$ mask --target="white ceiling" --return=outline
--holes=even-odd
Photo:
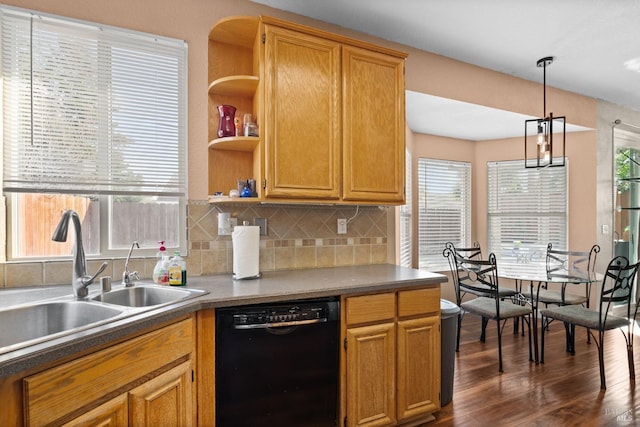
[[[323,21],[532,81],[542,82],[542,74],[535,61],[543,57],[552,56],[556,59],[547,69],[547,85],[625,106],[640,111],[640,0],[324,0],[251,0],[259,3]],[[522,135],[526,116],[409,91],[407,95],[407,121],[413,131],[473,140],[479,140]],[[567,125],[567,131],[581,130]]]

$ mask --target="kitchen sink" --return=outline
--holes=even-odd
[[[136,286],[122,288],[101,294],[93,298],[93,300],[115,305],[133,307],[147,307],[176,302],[202,295],[207,292],[195,289],[179,288],[173,288],[165,286],[145,285],[134,285]]]
[[[109,321],[123,314],[123,309],[116,307],[111,307],[88,301],[68,300],[66,301],[50,301],[26,305],[0,310],[0,324],[2,328],[0,335],[0,353],[29,345],[64,334],[78,331],[85,328]]]
[[[118,288],[108,292],[95,293],[87,299],[78,299],[72,295],[13,306],[0,310],[0,355],[9,352],[98,326],[158,308],[162,306],[196,297],[208,293],[203,290],[187,288],[172,288],[165,286],[139,283],[132,287]]]

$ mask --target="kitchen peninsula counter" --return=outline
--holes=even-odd
[[[52,362],[109,342],[144,330],[179,317],[204,309],[333,296],[340,296],[398,290],[432,286],[436,287],[448,279],[445,275],[388,264],[369,265],[264,272],[260,278],[245,280],[234,280],[231,274],[189,277],[187,287],[205,290],[208,294],[192,299],[157,308],[119,320],[66,336],[0,355],[0,377],[11,375],[43,364]],[[72,292],[70,285],[44,288],[13,289],[0,291],[0,307],[68,295]],[[100,292],[93,291],[92,296]]]

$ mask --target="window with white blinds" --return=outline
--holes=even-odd
[[[552,167],[537,169],[525,169],[523,161],[505,161],[503,162],[491,162],[487,164],[488,182],[487,206],[488,214],[488,247],[486,253],[494,252],[499,259],[524,262],[529,261],[543,261],[548,243],[560,249],[566,249],[568,236],[567,229],[568,167]]]
[[[144,194],[186,196],[186,44],[182,41],[2,7],[1,12],[2,38],[4,190],[23,192],[67,192],[91,194]]]
[[[462,245],[466,246],[470,245],[471,235],[471,163],[463,162],[419,158],[418,163],[419,231],[419,268],[435,271],[445,271],[449,268],[447,261],[443,256],[445,242],[452,242],[458,246]]]
[[[404,205],[398,207],[397,211],[399,214],[399,238],[400,258],[399,262],[401,266],[412,267],[412,216],[411,212],[412,208],[411,198],[412,190],[412,162],[411,153],[407,150],[405,157],[405,197],[406,201]]]
[[[36,239],[50,239],[50,230],[31,237],[32,230],[19,224],[26,219],[22,212],[30,212],[30,218],[40,222],[53,213],[58,217],[60,206],[83,204],[83,226],[100,232],[87,233],[93,241],[84,243],[89,253],[100,254],[127,248],[134,239],[153,248],[158,240],[168,240],[167,247],[182,248],[186,246],[187,152],[187,46],[184,41],[21,9],[2,6],[0,10],[2,94],[3,189],[10,203],[9,222],[11,240],[15,246]],[[13,257],[48,256],[48,251],[14,249]],[[57,198],[59,206],[52,208],[50,201]],[[34,202],[36,193],[46,195]]]

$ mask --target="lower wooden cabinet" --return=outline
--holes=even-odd
[[[192,364],[189,360],[160,375],[128,392],[130,421],[132,426],[191,426],[193,417],[193,399],[191,390],[192,386]]]
[[[128,397],[125,393],[113,399],[106,402],[92,410],[64,424],[63,427],[119,427],[128,425]]]
[[[28,426],[38,426],[55,424],[72,426],[193,426],[196,418],[194,394],[195,321],[190,317],[123,342],[29,376],[23,379],[24,413],[24,424]]]
[[[343,301],[345,324],[344,334],[345,342],[345,356],[343,383],[343,415],[346,419],[345,426],[390,426],[429,421],[440,406],[440,288],[421,289],[348,297]]]

